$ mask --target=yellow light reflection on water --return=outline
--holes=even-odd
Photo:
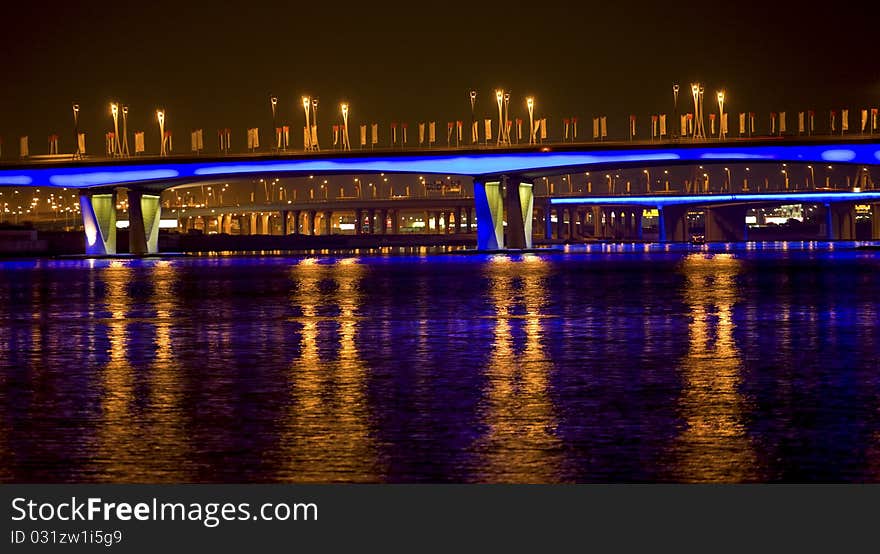
[[[355,341],[358,324],[358,311],[361,300],[360,284],[366,269],[354,259],[347,259],[340,263],[320,263],[304,260],[291,268],[291,277],[295,284],[290,302],[303,313],[295,319],[302,325],[300,354],[293,362],[290,369],[292,392],[279,440],[281,460],[276,478],[283,481],[308,482],[373,482],[382,480],[382,470],[379,466],[377,448],[370,424],[370,409],[366,392],[367,366],[361,358]],[[328,355],[329,338],[320,335],[322,327],[337,325],[339,350],[336,356]]]
[[[747,405],[740,393],[742,359],[734,339],[733,307],[739,299],[736,278],[742,263],[732,255],[695,253],[685,257],[680,270],[687,280],[683,298],[690,312],[689,350],[682,362],[682,390],[678,408],[686,426],[674,444],[674,480],[702,482],[737,482],[757,479],[756,457],[753,444],[747,433],[744,415]]]
[[[547,302],[546,279],[549,274],[549,262],[538,256],[528,256],[523,265],[505,256],[496,256],[484,268],[489,281],[491,299],[495,310],[495,324],[491,346],[492,350],[486,371],[488,383],[483,402],[483,418],[488,433],[476,443],[482,474],[475,476],[478,482],[540,483],[558,481],[562,467],[561,440],[555,435],[557,423],[554,407],[549,394],[549,375],[553,366],[543,346],[544,333],[541,312]],[[511,319],[524,319],[525,331],[525,349],[518,355],[514,349]],[[524,315],[511,315],[511,308],[523,308]]]

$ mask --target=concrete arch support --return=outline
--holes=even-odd
[[[507,240],[506,247],[515,249],[532,248],[532,217],[534,204],[533,187],[532,183],[510,179],[506,180],[507,228]]]
[[[482,250],[495,250],[503,248],[504,242],[504,232],[503,221],[504,201],[502,194],[500,181],[484,182],[474,181],[474,194],[477,223],[477,249]]]
[[[116,238],[116,193],[94,194],[85,192],[80,195],[80,205],[86,239],[86,255],[109,255],[117,253]]]

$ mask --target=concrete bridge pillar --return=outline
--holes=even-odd
[[[289,222],[288,224],[289,210],[280,210],[281,231],[281,235],[285,236],[289,234]]]
[[[145,194],[138,191],[128,190],[129,210],[129,247],[130,253],[138,255],[158,253],[158,237],[161,214],[160,196],[156,194]]]
[[[323,214],[323,234],[328,235],[332,235],[332,211],[326,210]]]
[[[557,219],[556,224],[556,238],[559,240],[565,240],[565,208],[559,205],[556,209],[556,215]]]
[[[543,214],[544,220],[544,236],[545,240],[549,240],[553,238],[552,219],[552,207],[548,202],[545,206]]]
[[[249,218],[243,215],[238,217],[239,223],[239,235],[246,235],[248,231],[247,226]]]
[[[232,214],[226,214],[224,218],[224,222],[223,231],[224,234],[231,235],[232,231],[232,224],[233,218]]]
[[[871,213],[872,225],[871,240],[880,240],[880,204],[871,204]]]
[[[389,209],[380,209],[380,234],[387,234],[388,221]]]
[[[747,225],[745,220],[747,208],[743,206],[724,206],[722,207],[714,207],[705,209],[705,237],[706,241],[742,241],[747,240]]]
[[[363,211],[360,209],[355,209],[355,235],[361,235],[363,231]]]
[[[294,210],[292,213],[292,234],[296,235],[300,234],[300,228],[301,210]]]
[[[593,231],[593,238],[600,239],[604,238],[603,215],[603,211],[601,207],[597,206],[593,206],[592,209]]]
[[[502,195],[502,181],[493,181],[483,182],[474,180],[474,194],[477,223],[477,249],[482,250],[495,250],[503,248],[504,242],[503,213],[504,209],[504,199]]]
[[[80,194],[80,204],[86,238],[86,255],[101,255],[116,254],[116,192],[94,194],[83,190]]]
[[[849,203],[825,203],[826,213],[826,236],[827,240],[854,240],[856,235],[855,232],[855,219],[854,206]]]
[[[659,218],[658,224],[659,238],[659,242],[683,242],[689,240],[687,218],[687,208],[679,206],[658,206]]]
[[[261,229],[262,233],[268,235],[272,235],[273,233],[271,217],[271,214],[261,214]]]
[[[504,178],[507,214],[507,242],[505,247],[517,249],[532,248],[533,244],[532,233],[532,227],[534,204],[533,183],[525,181],[518,177]]]
[[[248,235],[254,235],[258,234],[257,222],[258,220],[258,215],[255,211],[249,214]]]
[[[392,223],[391,232],[396,235],[400,233],[400,218],[401,218],[399,210],[392,210],[391,215],[392,219]]]
[[[368,234],[375,234],[375,209],[368,209],[367,212],[368,226],[367,224]]]
[[[317,210],[310,210],[306,213],[308,213],[308,233],[311,237],[317,235],[317,229],[316,222]]]
[[[462,205],[455,208],[455,233],[459,234],[464,232],[463,211]]]
[[[466,223],[466,232],[468,233],[473,232],[474,228],[474,224],[473,217],[474,213],[472,208],[468,207],[465,211],[467,220]]]

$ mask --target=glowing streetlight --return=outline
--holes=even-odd
[[[305,150],[311,150],[311,136],[310,113],[311,99],[306,96],[302,96],[302,102],[304,110],[305,118],[304,145]]]
[[[725,167],[724,170],[726,172],[727,176],[727,188],[729,192],[732,192],[732,179],[730,169],[727,167]]]
[[[272,113],[272,133],[277,137],[278,135],[276,123],[277,97],[273,95],[274,96],[270,96],[270,102]],[[280,144],[281,140],[276,139],[276,149],[280,148]]]
[[[510,145],[509,127],[508,129],[507,123],[509,116],[509,107],[510,93],[505,91],[504,98],[504,132],[505,142]]]
[[[502,135],[504,126],[503,117],[503,100],[504,94],[502,90],[498,89],[496,92],[496,98],[498,107],[499,117],[498,137],[496,143],[499,146],[502,142]]]
[[[156,113],[159,126],[160,134],[161,145],[160,150],[160,156],[166,156],[165,139],[164,127],[165,117],[165,113],[163,109],[158,109]]]
[[[319,147],[317,135],[317,120],[318,98],[312,98],[312,130],[313,128],[312,139],[313,147],[315,150],[319,150]]]
[[[815,180],[814,169],[812,165],[809,165],[807,166],[810,171],[811,177],[811,182],[813,186],[814,190],[816,188],[815,185]]]
[[[343,102],[341,105],[341,110],[343,118],[343,148],[346,150],[350,150],[349,136],[348,129],[348,117],[349,107],[347,103]]]
[[[724,124],[724,113],[723,109],[724,105],[725,93],[723,90],[717,92],[717,99],[719,107],[719,138],[720,140],[724,138],[726,134],[725,132],[726,130]]]
[[[74,136],[75,152],[74,157],[77,158],[82,154],[80,147],[78,125],[78,115],[80,108],[79,104],[72,104],[72,108],[74,120],[74,124],[75,138]]]
[[[679,84],[675,83],[677,84],[673,84],[674,113],[674,126],[678,125],[679,118],[677,109],[677,105],[680,88]],[[673,132],[673,139],[676,136]]]
[[[117,102],[111,102],[110,105],[111,114],[113,118],[114,126],[113,156],[119,155],[121,150],[119,141],[118,130],[118,118],[119,108]]]
[[[478,134],[476,129],[475,108],[475,102],[477,95],[476,90],[471,90],[469,94],[472,118],[471,125],[472,143],[476,144],[478,140]]]
[[[127,140],[127,117],[129,109],[127,105],[122,107],[123,121],[123,134],[122,153],[128,157],[130,153]]]
[[[529,143],[534,144],[535,137],[534,128],[534,119],[533,115],[534,103],[534,99],[530,96],[526,101],[529,114]]]
[[[644,169],[643,172],[646,176],[646,192],[650,193],[651,191],[651,177],[650,172],[648,169]]]

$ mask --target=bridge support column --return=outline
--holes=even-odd
[[[138,255],[158,253],[158,236],[161,213],[160,195],[146,194],[136,191],[128,190],[129,210],[129,247],[130,253]]]
[[[300,228],[301,210],[296,210],[292,212],[292,234],[296,235],[300,234]]]
[[[317,233],[316,220],[317,210],[310,210],[306,213],[308,213],[308,234],[311,236],[315,236]]]
[[[707,208],[705,211],[705,225],[706,241],[742,241],[747,240],[747,225],[745,220],[747,208],[743,206],[724,206],[720,207]]]
[[[380,233],[384,235],[387,234],[389,209],[381,209],[380,212]]]
[[[658,206],[659,218],[658,222],[659,242],[683,242],[689,239],[688,235],[687,213],[687,209],[679,206]]]
[[[523,249],[533,247],[532,235],[533,207],[534,202],[533,191],[533,184],[529,182],[523,182],[518,178],[504,178],[506,189],[505,193],[507,212],[507,239],[506,248]]]
[[[482,250],[495,250],[503,248],[504,242],[503,213],[504,209],[504,200],[502,196],[501,181],[482,182],[474,180],[474,194],[477,222],[477,249]]]
[[[86,255],[101,255],[116,254],[116,195],[115,191],[111,193],[93,194],[85,191],[80,194],[80,204],[86,238]]]
[[[224,216],[224,221],[223,232],[224,234],[231,235],[232,231],[232,224],[233,218],[232,214],[228,214]]]
[[[262,234],[271,235],[273,234],[272,223],[271,218],[271,214],[260,214],[261,224],[261,230]]]
[[[324,229],[323,230],[325,235],[332,235],[332,211],[327,210],[323,214],[323,225]]]
[[[255,212],[249,213],[248,232],[249,235],[254,235],[258,234],[257,222],[258,220],[258,214]]]
[[[842,240],[846,241],[855,239],[855,219],[854,206],[849,203],[839,203],[831,204],[825,204],[826,210],[826,236],[827,240]]]
[[[355,235],[361,235],[363,231],[363,211],[360,209],[355,209]]]
[[[872,226],[871,239],[874,240],[880,240],[880,204],[872,204],[871,209]]]
[[[289,211],[285,210],[280,211],[281,229],[281,234],[284,236],[288,235],[289,230],[288,219],[289,215]]]
[[[545,206],[543,214],[544,218],[544,236],[545,240],[550,240],[553,238],[552,219],[552,206],[548,202]]]
[[[392,210],[391,213],[392,222],[391,223],[391,232],[396,235],[400,233],[400,220],[401,218],[399,210]]]
[[[593,206],[592,209],[593,231],[593,238],[600,239],[604,238],[603,217],[603,211],[601,207],[597,206]]]

